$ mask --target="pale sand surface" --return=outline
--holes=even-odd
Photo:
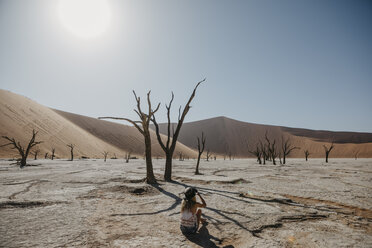
[[[204,175],[193,176],[195,160],[182,161],[174,160],[174,183],[166,183],[160,180],[158,186],[148,186],[141,181],[145,174],[145,160],[133,160],[127,164],[122,160],[110,160],[105,163],[101,160],[81,160],[77,161],[49,160],[29,161],[40,166],[21,168],[9,165],[9,161],[0,160],[0,247],[7,247],[372,247],[371,183],[372,177],[372,159],[332,159],[328,165],[321,160],[313,159],[307,162],[297,159],[290,159],[287,166],[259,165],[253,159],[228,161],[220,160],[207,162],[202,161],[200,169]],[[188,185],[196,186],[207,201],[208,207],[203,210],[204,216],[208,221],[208,225],[201,227],[198,234],[186,238],[179,230],[180,193]],[[154,160],[156,177],[161,178],[165,160]]]

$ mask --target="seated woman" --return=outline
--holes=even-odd
[[[200,223],[204,222],[206,220],[201,218],[202,210],[197,208],[204,208],[206,207],[206,203],[205,201],[197,191],[195,188],[189,187],[187,188],[186,188],[184,193],[185,197],[182,202],[181,209],[181,222],[180,227],[181,231],[185,234],[190,233],[194,233],[198,230],[199,224]],[[202,202],[202,204],[197,202],[196,201],[196,196],[194,195],[198,195]]]

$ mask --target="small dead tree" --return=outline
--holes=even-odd
[[[262,152],[260,148],[259,144],[256,144],[255,149],[253,150],[248,150],[248,152],[255,156],[256,156],[257,160],[258,163],[261,164],[262,164],[261,155],[262,157]],[[246,142],[247,148],[248,146],[248,142]]]
[[[326,159],[326,163],[328,163],[328,158],[330,153],[334,147],[334,144],[333,141],[330,147],[328,147],[325,145],[323,145],[325,152]]]
[[[186,116],[189,111],[191,107],[190,105],[194,97],[195,97],[196,91],[199,85],[207,79],[203,79],[202,81],[198,82],[193,91],[181,114],[181,107],[180,105],[178,116],[178,122],[175,130],[173,129],[171,135],[171,127],[172,125],[170,117],[170,112],[172,103],[174,99],[174,95],[172,91],[172,96],[168,106],[166,104],[167,114],[167,140],[165,144],[162,140],[160,135],[159,126],[156,120],[155,115],[152,116],[151,120],[154,124],[158,142],[165,153],[166,159],[164,178],[165,181],[171,181],[172,169],[172,162],[173,154],[175,150],[178,138],[181,128]]]
[[[51,160],[54,160],[55,154],[55,148],[52,148],[52,151]]]
[[[281,150],[283,157],[283,164],[286,164],[286,158],[292,151],[296,149],[301,149],[298,147],[296,147],[291,144],[290,139],[288,136],[287,139],[284,139],[283,135],[282,137]]]
[[[179,152],[179,161],[184,161],[183,153],[181,152]]]
[[[265,166],[268,155],[267,148],[260,140],[259,145],[260,143],[260,149],[262,156],[262,161]]]
[[[16,138],[10,138],[7,136],[2,136],[2,138],[10,142],[8,143],[0,146],[0,147],[4,147],[6,146],[11,145],[14,146],[10,149],[17,149],[21,157],[17,163],[18,164],[20,165],[20,168],[24,168],[22,167],[26,166],[26,161],[32,147],[42,143],[42,141],[35,141],[36,136],[38,132],[34,130],[32,132],[32,136],[26,148],[25,148],[21,145],[19,141],[18,142],[14,139]]]
[[[104,162],[106,162],[107,157],[109,153],[110,152],[104,151],[102,152],[104,153],[102,153],[104,157]]]
[[[65,145],[70,148],[70,151],[71,157],[70,161],[73,161],[74,157],[74,153],[73,152],[75,145],[73,144],[67,144],[69,145]]]
[[[50,153],[46,152],[44,156],[44,159],[48,159],[48,154]]]
[[[209,149],[208,148],[206,155],[206,161],[209,161],[209,159],[211,156]]]
[[[304,152],[306,161],[308,161],[308,156],[309,158],[310,153],[308,149],[307,148]]]
[[[37,160],[37,157],[41,150],[40,149],[36,149],[32,152],[31,153],[33,156],[34,154],[34,160]]]
[[[195,175],[199,175],[200,174],[199,172],[199,168],[200,160],[201,156],[204,151],[206,140],[206,136],[205,138],[203,131],[202,134],[201,138],[197,137],[197,141],[198,153],[197,163],[195,173]]]
[[[354,157],[356,161],[358,157],[360,151],[358,149],[356,152],[355,150]]]
[[[141,106],[140,97],[137,96],[134,90],[133,93],[137,103],[137,109],[133,109],[139,117],[141,121],[134,121],[130,119],[126,118],[112,117],[99,117],[99,119],[109,119],[122,120],[127,121],[134,125],[135,128],[142,134],[144,138],[145,148],[146,172],[146,182],[149,184],[156,184],[156,180],[153,171],[152,159],[151,148],[151,138],[149,126],[150,125],[150,121],[155,113],[157,112],[160,106],[160,102],[157,106],[154,111],[152,108],[150,97],[151,90],[147,93],[147,97],[148,109],[147,113],[142,111]]]
[[[126,163],[130,163],[129,162],[131,156],[131,152],[130,151],[126,153],[125,156]]]

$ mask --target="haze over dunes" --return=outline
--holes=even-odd
[[[302,148],[298,150],[295,150],[291,153],[292,157],[303,157],[304,148],[310,151],[310,157],[324,157],[324,150],[323,145],[330,145],[330,142],[334,141],[335,147],[330,156],[333,157],[354,157],[356,152],[359,151],[358,157],[372,157],[372,133],[318,131],[304,129],[265,125],[243,122],[224,117],[213,118],[184,124],[179,137],[179,141],[188,146],[197,149],[197,143],[196,137],[201,135],[203,131],[207,138],[206,146],[206,150],[208,149],[212,152],[222,155],[231,152],[233,156],[242,157],[252,156],[247,150],[253,150],[255,146],[260,140],[264,141],[266,131],[270,140],[275,139],[277,144],[280,143],[282,136],[285,138],[289,137],[293,145]],[[167,124],[159,124],[161,133],[166,134],[167,130]]]
[[[111,158],[115,153],[118,157],[123,157],[126,152],[131,152],[132,154],[142,156],[144,151],[143,138],[134,127],[119,124],[51,109],[35,102],[25,97],[0,89],[0,136],[6,135],[14,138],[22,144],[28,142],[31,136],[32,128],[39,132],[36,139],[44,142],[39,145],[41,152],[39,157],[43,157],[46,152],[50,153],[53,146],[56,150],[56,156],[60,158],[67,158],[71,155],[69,149],[66,145],[71,143],[76,145],[74,151],[75,157],[84,157],[102,158],[102,151],[108,151]],[[13,150],[8,147],[0,147],[0,157],[10,157],[17,156],[17,152]],[[153,156],[164,155],[159,146],[153,133]],[[182,151],[187,156],[195,156],[195,152],[179,143],[177,152]],[[5,144],[6,140],[2,140],[0,144]]]

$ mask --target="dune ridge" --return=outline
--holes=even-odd
[[[197,138],[203,131],[207,139],[206,146],[206,150],[221,155],[227,155],[231,152],[234,157],[253,157],[248,150],[253,150],[261,139],[263,143],[266,131],[270,140],[276,140],[276,143],[280,145],[282,137],[290,139],[293,145],[301,148],[295,150],[291,153],[291,157],[304,157],[304,149],[310,150],[310,158],[315,157],[319,158],[324,157],[324,150],[323,145],[330,146],[332,141],[334,141],[335,147],[330,154],[330,157],[345,158],[353,158],[358,151],[358,157],[363,157],[368,158],[372,157],[372,133],[342,132],[320,131],[313,130],[266,125],[250,123],[239,121],[225,117],[216,117],[208,119],[192,122],[184,123],[179,137],[179,141],[192,148],[197,149]],[[167,124],[163,123],[158,125],[162,134],[166,133]]]
[[[48,108],[26,97],[4,90],[0,90],[0,136],[6,135],[15,139],[23,144],[29,141],[33,129],[37,130],[38,134],[36,140],[44,142],[37,147],[40,149],[39,158],[43,158],[47,151],[50,155],[52,148],[56,148],[56,158],[69,158],[70,154],[70,150],[66,145],[71,143],[75,144],[74,153],[75,158],[87,157],[94,158],[102,158],[104,150],[109,152],[109,157],[113,157],[114,153],[118,158],[123,157],[128,151],[138,157],[142,157],[144,150],[143,140],[141,134],[133,127],[87,117]],[[16,151],[9,146],[0,148],[0,157],[5,158],[13,158],[18,156]],[[196,155],[195,151],[179,143],[175,155],[181,152],[186,156],[193,157]],[[163,152],[157,142],[155,134],[152,132],[153,144],[153,156],[163,156]],[[5,144],[7,140],[1,139],[0,144]]]

